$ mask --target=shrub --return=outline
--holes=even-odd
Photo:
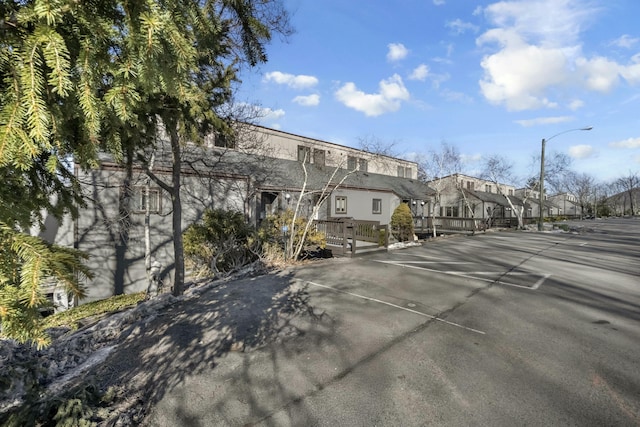
[[[385,246],[386,240],[386,231],[385,229],[381,229],[379,230],[378,239],[378,245],[381,246]]]
[[[287,240],[286,244],[289,244],[289,239],[293,217],[293,211],[289,209],[276,215],[270,215],[263,221],[258,231],[258,238],[261,243],[261,252],[269,261],[285,260],[285,235],[283,231],[283,227],[287,226]],[[318,248],[322,249],[326,248],[326,238],[324,234],[316,231],[313,227],[309,229],[304,242],[303,247],[308,248]],[[304,217],[297,217],[295,224],[295,234],[293,238],[293,246],[296,247],[300,244],[303,234],[305,226],[308,220]],[[291,254],[291,247],[288,252]]]
[[[402,202],[394,211],[391,218],[391,229],[392,235],[400,242],[412,240],[414,232],[413,227],[413,219],[411,211],[408,205]]]
[[[203,215],[202,221],[188,227],[184,234],[184,253],[188,261],[194,265],[198,274],[225,273],[233,271],[255,260],[257,257],[252,249],[256,242],[255,230],[247,224],[242,213],[235,211],[228,211],[220,209],[206,209]]]

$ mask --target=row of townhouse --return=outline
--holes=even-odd
[[[181,167],[182,230],[199,220],[207,207],[242,212],[248,223],[258,226],[267,217],[300,204],[300,215],[311,216],[314,205],[324,190],[331,194],[314,217],[318,220],[344,218],[373,221],[388,225],[395,209],[402,203],[408,204],[416,218],[430,216],[484,218],[488,220],[514,217],[511,206],[527,209],[525,216],[536,216],[535,194],[524,202],[513,186],[501,184],[499,188],[491,182],[462,174],[456,174],[428,183],[419,182],[417,163],[255,125],[237,124],[234,140],[212,135],[206,138],[204,146],[188,145],[184,148]],[[170,194],[151,181],[141,166],[135,163],[128,169],[104,154],[97,169],[85,170],[75,166],[75,173],[88,203],[80,208],[77,219],[67,217],[60,225],[49,221],[45,237],[50,241],[78,249],[89,255],[89,266],[96,276],[86,282],[87,296],[81,303],[102,299],[118,294],[144,291],[147,286],[145,263],[145,214],[148,204],[150,212],[149,223],[152,259],[161,267],[161,275],[170,280],[173,275],[172,203]],[[162,135],[154,152],[153,173],[169,184],[171,180],[170,148]],[[64,291],[53,285],[48,291],[61,309],[77,302],[69,301]],[[131,188],[131,194],[125,194],[124,188]]]
[[[308,216],[323,190],[331,194],[314,219],[352,218],[388,224],[395,209],[400,203],[423,206],[429,203],[433,192],[427,185],[417,180],[418,166],[415,162],[367,152],[336,144],[263,127],[238,124],[237,138],[232,141],[213,136],[207,138],[204,146],[187,145],[183,151],[181,169],[182,229],[199,220],[206,208],[219,208],[243,213],[248,223],[258,226],[266,217],[297,205],[300,198],[300,214]],[[161,267],[161,275],[169,280],[173,277],[172,206],[170,194],[148,179],[145,170],[134,162],[129,170],[104,154],[97,169],[85,170],[75,166],[75,174],[82,187],[88,204],[80,208],[77,219],[68,217],[61,223],[48,227],[46,231],[49,240],[81,250],[89,255],[89,266],[94,273],[94,278],[86,281],[87,296],[80,303],[102,299],[118,294],[144,291],[147,286],[145,263],[145,215],[147,204],[151,213],[149,223],[152,259]],[[170,148],[161,136],[154,153],[153,174],[171,185]],[[48,291],[57,306],[62,309],[78,302],[69,300],[63,290],[53,286]],[[124,188],[131,188],[130,194],[126,196]]]
[[[540,213],[540,192],[526,188],[517,188],[512,185],[494,182],[463,174],[457,173],[429,181],[427,184],[434,189],[438,197],[437,211],[430,214],[437,216],[450,217],[480,218],[488,221],[493,220],[497,221],[507,219],[516,218],[516,214],[512,209],[517,209],[526,218],[538,218]],[[565,216],[581,216],[582,212],[576,197],[566,192],[552,196],[546,195],[543,205],[543,213],[544,217]]]

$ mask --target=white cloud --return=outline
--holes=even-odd
[[[577,145],[569,147],[569,152],[569,156],[576,159],[582,159],[590,157],[594,152],[593,147],[589,145]]]
[[[520,120],[516,120],[515,123],[519,124],[524,127],[529,127],[539,125],[553,124],[567,122],[573,120],[572,117],[566,116],[557,116],[555,117],[543,117],[531,119]]]
[[[464,104],[469,104],[473,103],[473,98],[464,93],[460,92],[452,91],[447,89],[443,89],[440,93],[440,97],[441,96],[447,100],[453,102],[458,102]]]
[[[624,148],[631,149],[640,148],[640,137],[635,137],[637,138],[629,138],[625,140],[610,143],[609,145],[610,147],[619,148]]]
[[[258,113],[259,119],[261,123],[271,122],[273,127],[273,122],[278,120],[285,116],[285,111],[281,109],[274,110],[270,108],[266,107],[255,107]]]
[[[401,101],[405,101],[409,99],[410,95],[399,75],[395,74],[389,78],[379,83],[379,93],[369,94],[357,89],[354,83],[350,82],[346,83],[335,92],[336,99],[348,107],[364,113],[368,116],[377,116],[389,112],[397,111],[401,105]]]
[[[636,63],[621,68],[620,72],[623,78],[628,82],[633,85],[640,83],[640,59],[637,54],[631,59]]]
[[[574,45],[579,43],[579,35],[586,23],[596,15],[597,10],[580,0],[524,0],[522,1],[502,1],[494,3],[484,9],[485,15],[498,29],[509,29],[520,35],[532,44],[539,44],[546,47],[561,47]]]
[[[283,84],[295,89],[303,89],[312,87],[318,84],[318,80],[316,77],[308,75],[296,75],[285,73],[278,71],[266,73],[264,80],[268,82],[272,81],[278,84]]]
[[[433,4],[437,6],[440,6],[445,4],[445,0],[433,0]]]
[[[585,83],[588,89],[601,92],[608,92],[619,82],[619,74],[621,70],[621,66],[615,62],[603,57],[598,56],[588,60],[584,58],[578,58],[576,64],[585,77]]]
[[[435,89],[439,89],[441,84],[449,80],[451,76],[447,73],[442,73],[444,74],[431,74],[430,77],[432,84],[432,85]]]
[[[319,105],[320,100],[320,96],[317,94],[310,94],[312,95],[304,96],[297,96],[292,100],[293,102],[303,106],[315,106]]]
[[[419,66],[414,69],[408,78],[411,80],[414,80],[425,81],[429,73],[429,68],[428,66],[424,64],[420,64]]]
[[[446,27],[451,29],[454,33],[458,34],[462,34],[467,31],[471,31],[475,33],[479,31],[479,27],[471,23],[462,21],[459,18],[452,21],[447,21],[445,24]]]
[[[635,38],[625,34],[610,43],[611,45],[615,46],[629,49],[639,42],[640,42],[640,38]]]
[[[499,1],[481,10],[493,27],[477,38],[476,43],[490,52],[484,56],[481,65],[484,70],[484,76],[479,82],[482,93],[489,102],[504,106],[509,110],[518,111],[542,108],[556,108],[559,102],[548,98],[549,91],[557,89],[556,93],[567,93],[566,89],[572,87],[582,87],[590,91],[606,93],[614,89],[623,79],[632,85],[640,84],[640,54],[633,56],[627,65],[597,54],[590,57],[583,56],[581,34],[585,27],[597,17],[599,10],[579,0],[523,0],[519,1]],[[611,44],[623,47],[631,47],[640,40],[624,35]],[[574,110],[583,106],[582,101],[571,101],[567,107]]]
[[[506,46],[497,53],[483,57],[481,64],[485,71],[485,75],[480,82],[481,91],[487,100],[495,104],[504,104],[508,110],[516,111],[532,109],[543,107],[555,107],[556,103],[548,100],[545,96],[545,90],[550,86],[565,83],[568,78],[566,55],[560,49],[546,48],[525,44],[516,33],[494,33],[488,32],[479,38],[481,44],[500,37],[507,37],[502,41]]]
[[[575,111],[581,108],[585,105],[584,101],[577,99],[575,100],[574,100],[569,104],[569,108],[573,111]]]
[[[403,44],[399,43],[389,43],[388,46],[387,60],[392,62],[397,61],[404,59],[408,55],[409,51]]]

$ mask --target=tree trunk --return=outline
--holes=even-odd
[[[181,186],[181,156],[180,143],[176,125],[174,121],[168,127],[171,145],[172,157],[172,190],[171,194],[173,211],[172,216],[174,259],[174,272],[173,295],[177,296],[181,295],[183,291],[185,271],[184,270],[184,252],[182,230],[182,210],[180,194]]]
[[[130,143],[126,149],[125,177],[120,196],[118,210],[119,208],[118,220],[119,226],[117,240],[115,245],[116,259],[116,266],[114,276],[114,295],[120,295],[124,294],[124,288],[126,273],[130,262],[127,258],[131,224],[131,201],[133,194],[132,182],[133,172],[133,153]]]
[[[145,267],[147,275],[147,290],[151,289],[152,283],[151,264],[151,253],[150,220],[150,200],[151,178],[147,176],[145,188],[146,195],[145,202],[144,232],[145,244]],[[153,171],[155,156],[155,152],[153,152],[150,159],[149,170]]]
[[[437,194],[431,214],[432,218],[432,234],[435,239],[437,236],[436,223],[435,218],[436,220],[436,211],[439,207],[440,202],[439,199],[439,195]]]

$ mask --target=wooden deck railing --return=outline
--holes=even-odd
[[[486,227],[485,219],[475,218],[434,217],[416,217],[414,220],[414,232],[417,234],[433,233],[433,226],[435,223],[436,232],[471,232],[484,231]]]
[[[363,243],[374,243],[365,246],[368,248],[375,247],[387,247],[389,237],[388,226],[375,221],[364,221],[348,219],[341,220],[315,220],[314,223],[315,230],[324,234],[328,245],[332,246],[332,250],[337,253],[352,256],[356,253],[358,242]]]

